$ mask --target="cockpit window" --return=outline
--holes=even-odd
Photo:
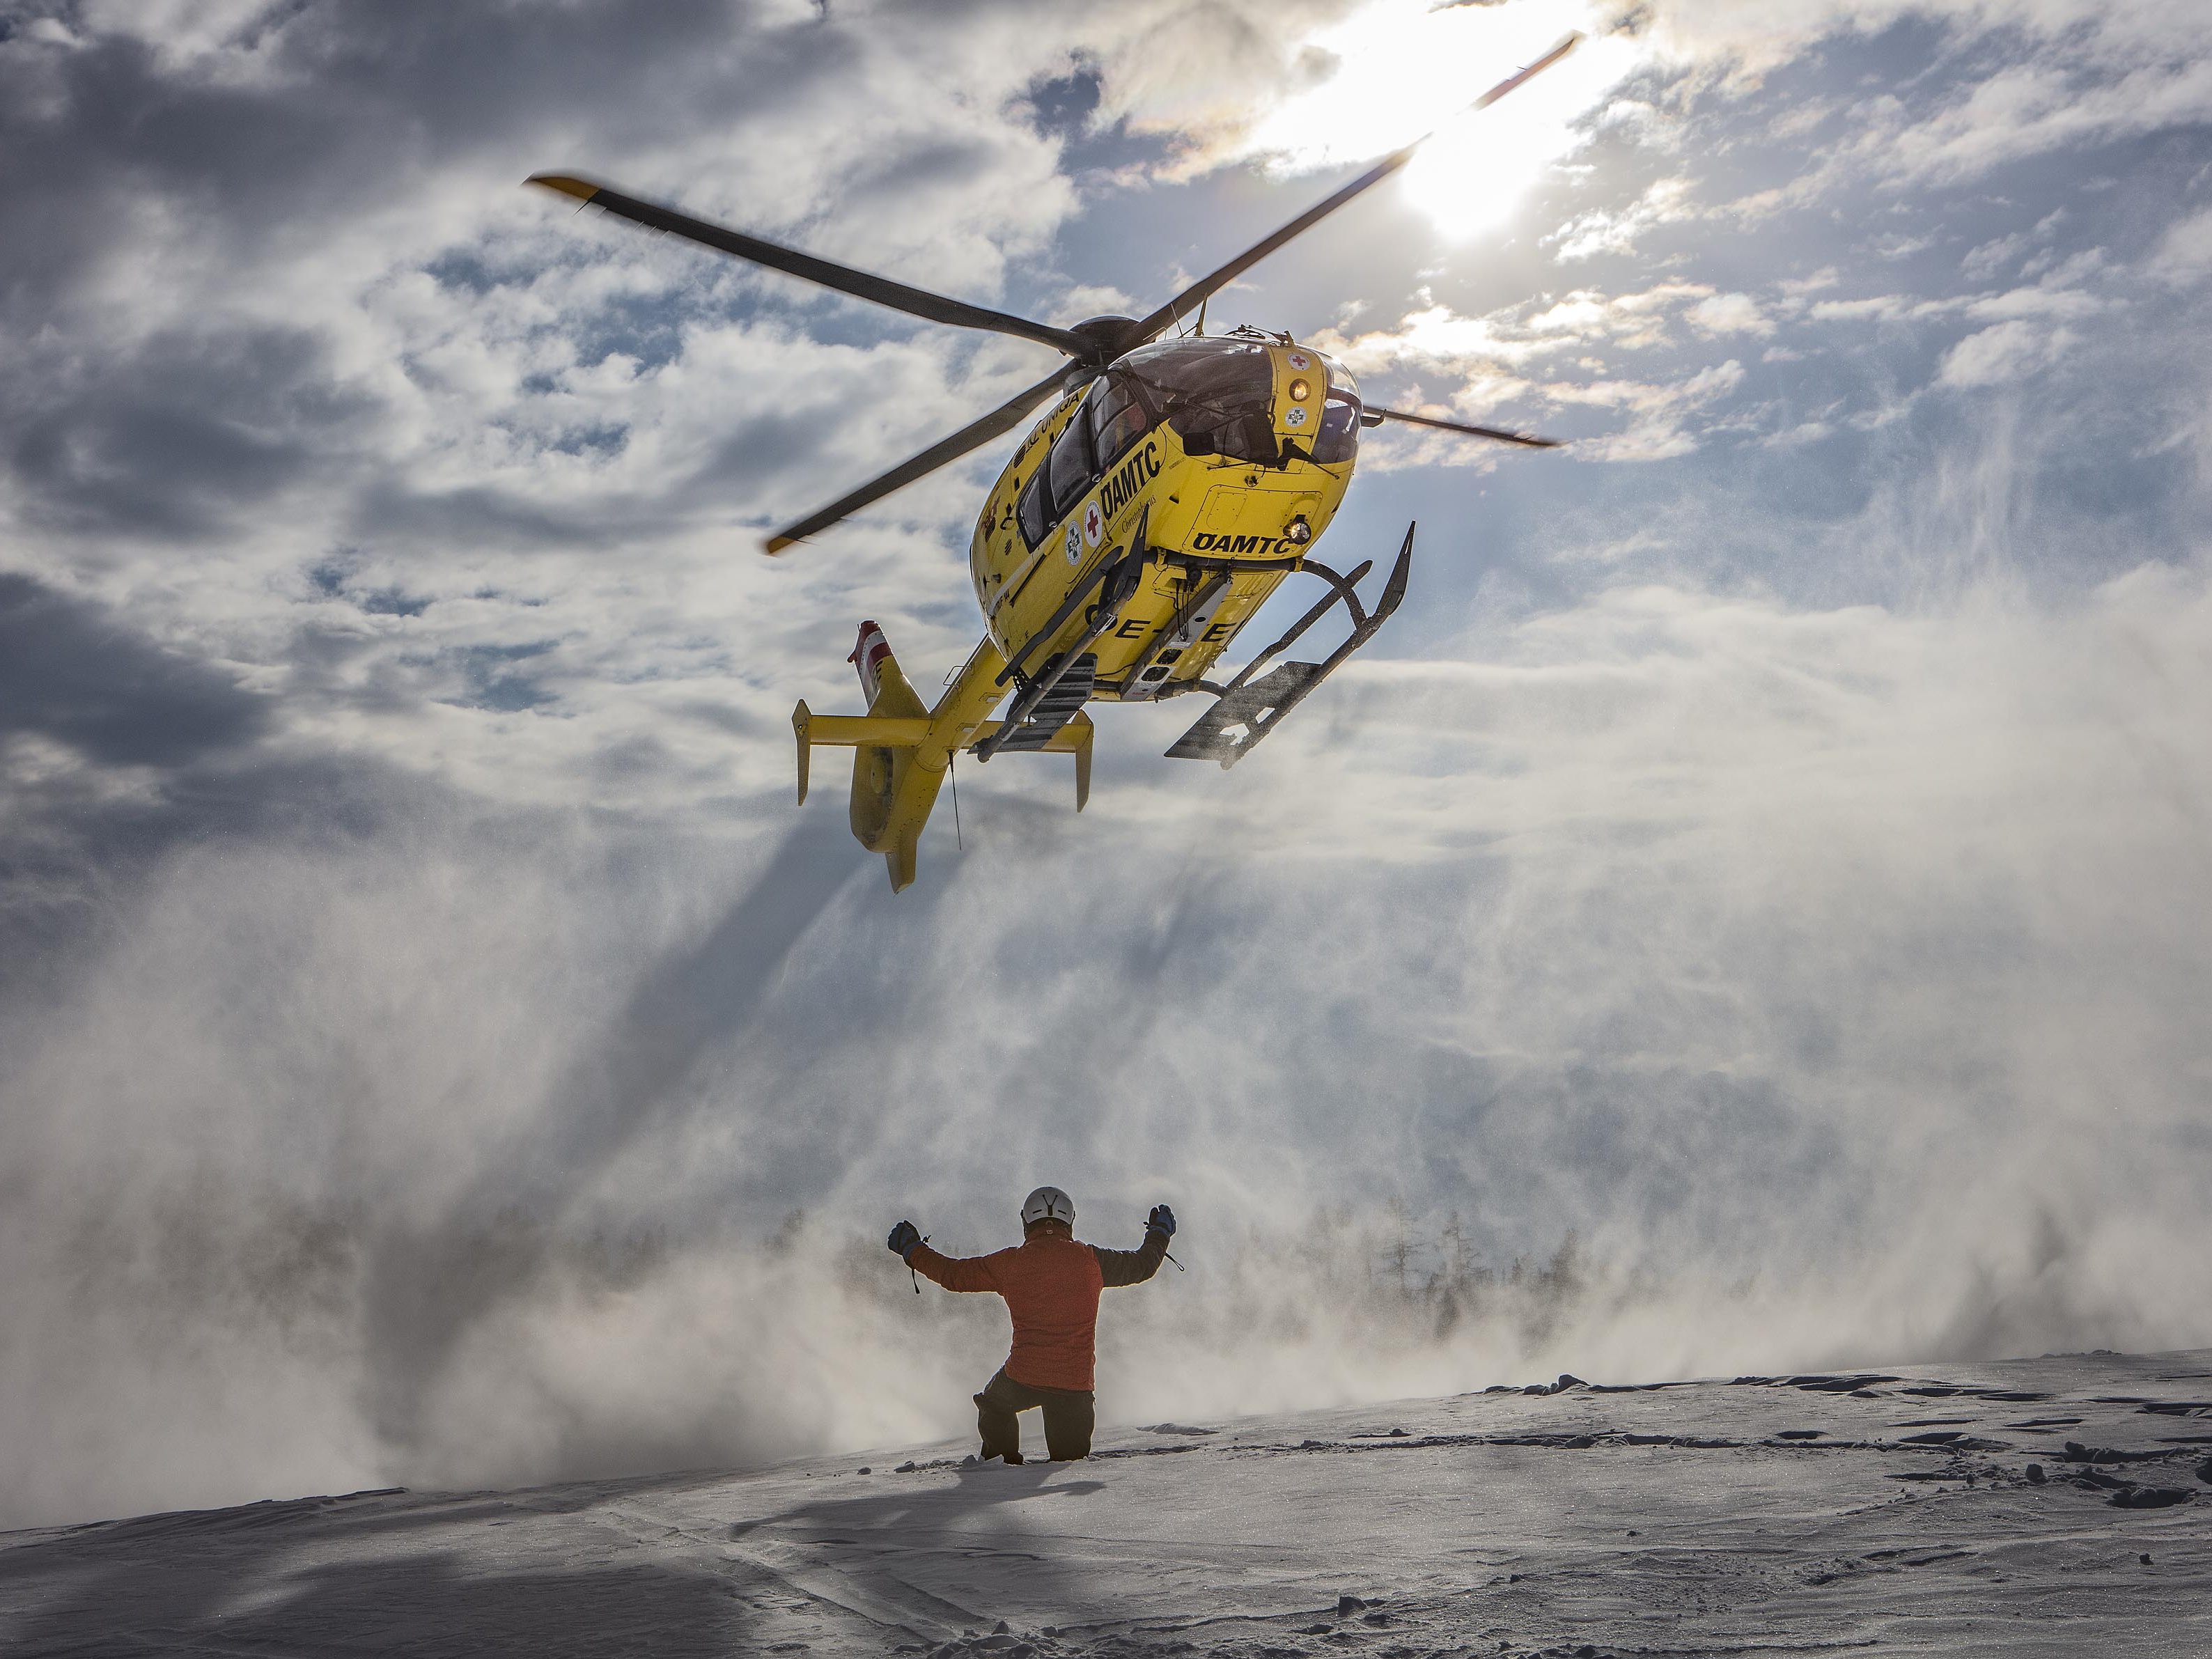
[[[1326,353],[1315,352],[1325,369],[1328,388],[1322,418],[1313,442],[1311,459],[1321,465],[1349,463],[1356,458],[1362,408],[1356,380],[1344,365]]]
[[[1164,402],[1186,394],[1218,395],[1238,389],[1256,392],[1262,399],[1270,394],[1272,373],[1264,348],[1253,342],[1211,337],[1170,340],[1140,348],[1121,358],[1118,367],[1133,374]]]
[[[1220,455],[1238,460],[1273,465],[1280,458],[1272,419],[1273,369],[1264,348],[1255,343],[1194,338],[1163,343],[1130,353],[1121,363],[1141,381],[1191,455]]]
[[[1334,465],[1355,459],[1361,410],[1356,396],[1333,386],[1328,392],[1314,441],[1312,460],[1320,465]]]
[[[1049,474],[1054,519],[1055,522],[1073,509],[1097,477],[1091,459],[1089,424],[1080,411],[1070,422],[1053,446],[1046,469]]]
[[[1133,377],[1116,372],[1109,375],[1091,398],[1089,411],[1094,452],[1101,474],[1109,469],[1151,426],[1151,419]]]
[[[1094,457],[1093,432],[1102,432],[1121,447],[1147,428],[1151,420],[1133,382],[1126,375],[1114,375],[1091,388],[1085,406],[1075,411],[1022,490],[1017,503],[1016,516],[1026,545],[1034,550],[1092,487],[1103,468]],[[1112,459],[1120,450],[1102,445],[1095,453]]]
[[[1047,467],[1041,465],[1024,486],[1018,498],[1017,508],[1017,520],[1026,546],[1033,550],[1046,538],[1054,521],[1052,513]]]

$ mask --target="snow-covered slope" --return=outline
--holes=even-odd
[[[721,1654],[1287,1655],[1904,1653],[2212,1654],[2212,1352],[2146,1357],[2095,1355],[1874,1374],[1477,1395],[1271,1419],[1109,1431],[1087,1464],[975,1467],[953,1446],[793,1463],[749,1474],[660,1477],[496,1494],[362,1493],[0,1536],[0,1648],[10,1653]]]

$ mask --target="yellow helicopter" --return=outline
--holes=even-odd
[[[866,716],[823,716],[796,705],[799,800],[805,800],[813,746],[854,748],[850,824],[864,848],[884,854],[895,892],[915,879],[919,840],[955,755],[1045,750],[1074,755],[1078,811],[1088,801],[1093,726],[1083,706],[1207,692],[1215,701],[1166,755],[1232,765],[1393,614],[1405,593],[1414,536],[1411,525],[1371,610],[1354,591],[1373,562],[1340,574],[1311,556],[1352,479],[1359,429],[1392,420],[1540,448],[1550,441],[1366,404],[1346,368],[1322,351],[1249,327],[1205,336],[1205,301],[1260,260],[1403,167],[1424,140],[1416,139],[1142,319],[1099,316],[1064,329],[967,304],[787,249],[565,174],[537,174],[529,180],[626,219],[915,316],[1032,339],[1062,351],[1071,362],[978,421],[766,540],[774,555],[1014,428],[1048,397],[1058,403],[1024,440],[990,492],[973,532],[969,563],[987,631],[933,709],[913,691],[875,623],[863,623],[853,656],[869,706]],[[1318,576],[1329,592],[1225,684],[1206,677],[1239,631],[1289,574]],[[1340,602],[1351,620],[1350,636],[1322,662],[1273,661]],[[1581,39],[1573,34],[1473,102],[1484,108],[1565,56]],[[1197,333],[1161,339],[1184,319],[1196,319]]]

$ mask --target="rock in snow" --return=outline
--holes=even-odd
[[[1583,1385],[1398,1404],[1407,1437],[1376,1436],[1370,1408],[1224,1424],[1210,1434],[1108,1429],[1088,1463],[979,1464],[959,1444],[911,1449],[887,1475],[848,1481],[849,1453],[740,1474],[631,1478],[488,1496],[374,1492],[0,1535],[0,1650],[12,1656],[406,1652],[411,1655],[991,1655],[1016,1659],[1486,1652],[1512,1659],[1668,1653],[2048,1654],[2212,1651],[2212,1500],[2187,1481],[2209,1477],[2203,1355],[2077,1356],[1944,1368],[1940,1376],[1753,1377],[1651,1389]],[[1898,1436],[1914,1404],[1940,1397],[1955,1437]],[[1819,1443],[1796,1437],[1808,1392],[1822,1395]],[[2051,1419],[2018,1420],[2025,1400]]]

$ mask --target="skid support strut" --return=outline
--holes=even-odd
[[[1416,526],[1409,524],[1401,548],[1372,612],[1364,609],[1354,587],[1373,566],[1364,562],[1344,577],[1310,559],[1301,568],[1328,581],[1331,590],[1271,646],[1256,656],[1221,690],[1214,704],[1165,753],[1169,758],[1216,759],[1224,769],[1236,763],[1340,665],[1370,640],[1402,602],[1408,576]],[[1340,602],[1353,624],[1349,637],[1322,663],[1285,661],[1257,678],[1259,670],[1298,640],[1316,622]]]

